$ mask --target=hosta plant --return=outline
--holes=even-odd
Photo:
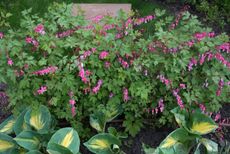
[[[47,107],[43,106],[40,106],[36,109],[29,107],[26,109],[16,118],[13,116],[11,116],[4,121],[0,126],[0,153],[9,154],[24,154],[22,153],[31,154],[40,154],[44,153],[55,154],[78,154],[79,152],[80,140],[78,134],[74,129],[69,127],[56,130],[55,126],[55,121],[51,115]]]
[[[172,111],[178,124],[180,127],[168,135],[155,150],[146,148],[145,149],[146,154],[151,154],[149,153],[156,154],[188,154],[193,152],[195,154],[205,153],[208,154],[217,154],[218,152],[218,144],[211,140],[203,137],[203,135],[213,132],[218,128],[218,126],[211,117],[203,113],[199,110],[189,112],[186,110],[181,110],[178,108],[176,108],[172,110]]]
[[[120,150],[121,143],[120,139],[127,137],[122,134],[117,131],[115,128],[111,127],[109,127],[106,133],[106,123],[111,121],[115,118],[120,114],[122,113],[122,110],[120,106],[116,106],[112,109],[114,110],[106,110],[98,111],[91,115],[90,118],[90,124],[93,128],[97,130],[98,134],[97,134],[91,138],[86,142],[84,144],[90,151],[96,154],[123,154],[124,152]]]

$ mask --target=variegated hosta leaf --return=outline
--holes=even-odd
[[[42,105],[36,110],[32,110],[31,108],[26,112],[25,117],[25,122],[37,130],[37,132],[42,133],[40,134],[47,133],[50,127],[51,121],[51,116],[49,111],[48,108]]]
[[[106,122],[109,122],[116,118],[117,116],[121,114],[123,110],[122,111],[122,106],[121,105],[117,105],[113,107],[110,107],[110,111],[109,109],[105,114],[106,118]]]
[[[16,148],[16,144],[12,137],[8,136],[8,135],[1,133],[0,134],[0,153],[11,153],[11,151],[12,151]]]
[[[16,135],[20,134],[21,132],[27,130],[31,130],[31,129],[27,123],[25,122],[24,117],[27,111],[27,109],[25,110],[20,114],[15,123],[14,128],[13,128]]]
[[[201,135],[204,135],[214,131],[214,130],[218,128],[218,126],[216,124],[211,118],[204,114],[200,113],[195,113],[193,114],[192,115],[191,120],[191,124],[189,125],[189,129],[190,133]]]
[[[63,128],[59,130],[51,137],[51,138],[48,144],[48,150],[46,151],[55,151],[55,149],[50,147],[53,147],[53,143],[60,145],[57,147],[61,147],[59,146],[69,149],[73,154],[77,154],[79,152],[80,142],[80,141],[77,131],[76,131],[72,128]]]
[[[36,132],[30,131],[24,131],[22,132],[16,137],[14,139],[20,146],[28,150],[36,150],[40,148],[40,143],[39,136]]]
[[[100,133],[102,134],[98,134],[94,136],[88,141],[83,144],[92,152],[97,154],[101,153],[99,154],[108,154],[113,153],[111,149],[112,144],[113,145],[117,145],[120,146],[121,144],[119,140],[114,136],[110,134],[106,133]]]
[[[11,133],[13,132],[13,128],[15,123],[15,118],[12,116],[11,116],[7,118],[4,122],[0,124],[0,133],[12,134]]]
[[[204,138],[200,139],[200,142],[206,147],[208,154],[217,154],[218,152],[218,144],[208,139]]]
[[[104,113],[100,112],[96,112],[96,113],[90,115],[90,123],[91,127],[92,127],[98,131],[99,132],[103,132],[105,127],[106,121]]]
[[[171,152],[171,154],[177,154],[185,152],[185,154],[188,150],[187,144],[190,142],[191,138],[185,129],[181,128],[178,128],[167,136],[161,143],[159,147],[163,153]]]

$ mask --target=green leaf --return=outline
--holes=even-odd
[[[48,147],[47,152],[50,154],[73,154],[70,150],[65,147],[55,143],[49,143],[47,149]]]
[[[99,154],[113,154],[112,149],[111,150],[112,145],[116,145],[120,146],[121,144],[121,142],[114,136],[110,134],[106,133],[100,133],[102,134],[98,134],[94,136],[88,141],[83,144],[92,152],[97,154],[101,153]]]
[[[204,138],[200,139],[200,142],[205,146],[208,153],[209,154],[218,154],[218,144],[208,139]]]
[[[72,128],[63,128],[59,130],[58,130],[51,138],[48,144],[48,151],[55,151],[55,149],[54,149],[52,144],[54,143],[59,145],[69,150],[74,154],[77,154],[79,152],[80,142],[80,141],[77,131],[76,131]]]
[[[26,112],[25,117],[25,122],[37,130],[37,132],[43,134],[43,133],[47,133],[50,127],[51,120],[51,116],[49,111],[48,108],[42,105],[36,110],[32,110],[31,108]]]
[[[13,128],[16,135],[20,134],[22,131],[29,130],[31,129],[28,125],[24,120],[24,117],[28,109],[25,109],[19,116],[17,119]]]
[[[27,154],[42,154],[40,151],[36,150],[32,150],[26,153]]]
[[[15,123],[15,118],[12,116],[11,116],[7,118],[4,122],[0,124],[0,133],[12,134],[11,133],[13,132],[13,128]]]
[[[1,133],[0,134],[0,153],[12,153],[10,152],[16,148],[16,144],[12,137],[9,136],[5,134]]]
[[[40,143],[39,136],[36,132],[30,131],[24,131],[22,132],[16,137],[14,139],[19,145],[28,150],[36,150],[40,148]]]

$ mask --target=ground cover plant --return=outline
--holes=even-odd
[[[155,125],[172,124],[173,120],[170,110],[175,107],[179,106],[181,110],[188,108],[199,108],[204,112],[217,112],[223,103],[228,102],[229,94],[229,71],[230,67],[229,56],[229,37],[225,34],[216,35],[211,29],[203,27],[196,17],[191,15],[186,10],[186,6],[176,18],[165,16],[165,11],[156,10],[154,14],[138,18],[132,17],[121,11],[116,19],[108,16],[97,16],[88,22],[82,15],[71,17],[71,5],[59,4],[55,3],[42,18],[32,14],[30,9],[22,12],[23,16],[19,29],[9,29],[4,33],[0,32],[0,69],[2,73],[0,81],[9,84],[7,94],[15,116],[18,116],[28,105],[34,110],[39,109],[41,105],[46,106],[57,119],[66,119],[84,140],[90,138],[93,131],[89,124],[100,133],[105,133],[105,124],[119,115],[123,121],[123,126],[130,135],[135,136],[144,124],[146,117]],[[145,24],[151,21],[153,35],[144,38],[141,30],[135,29],[140,25]]]

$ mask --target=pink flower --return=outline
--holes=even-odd
[[[212,32],[208,33],[208,36],[211,38],[215,36],[215,32]]]
[[[85,59],[86,58],[89,57],[91,55],[91,51],[85,51],[83,55]]]
[[[128,90],[129,89],[125,88],[123,90],[123,98],[124,102],[127,102],[129,100],[128,91]]]
[[[111,92],[110,91],[109,98],[111,98],[115,95]]]
[[[181,89],[185,89],[186,87],[186,85],[185,84],[181,84],[179,85]]]
[[[228,54],[230,51],[230,43],[226,42],[227,43],[224,43],[218,47],[216,47],[220,50],[226,51]]]
[[[170,83],[171,85],[171,80],[167,79],[162,75],[158,75],[157,78],[159,78],[161,82],[165,84],[167,87]]]
[[[201,33],[197,33],[193,36],[199,41],[200,41],[205,38],[207,34],[205,33],[207,32],[203,32]]]
[[[96,48],[93,48],[91,49],[94,54],[96,52]]]
[[[220,112],[219,114],[218,112],[215,117],[214,121],[216,121],[220,120],[221,116]]]
[[[188,71],[190,71],[194,68],[192,67],[197,65],[197,60],[195,58],[191,58],[189,63],[188,66]]]
[[[105,68],[110,68],[111,64],[110,62],[106,61],[104,64]]]
[[[27,42],[25,43],[32,43],[33,39],[30,37],[26,37],[25,41]]]
[[[76,103],[74,99],[70,99],[69,102],[70,105],[74,106]]]
[[[163,98],[162,100],[161,98],[158,102],[158,105],[160,112],[163,112],[164,108]]]
[[[37,90],[37,93],[40,95],[47,91],[47,87],[45,86],[41,86],[40,89]]]
[[[206,107],[202,104],[199,104],[199,107],[203,113],[204,112],[206,111]]]
[[[110,54],[106,51],[102,51],[99,56],[100,59],[104,59]]]
[[[176,97],[178,105],[179,105],[182,110],[184,107],[183,101],[182,100],[180,96],[178,95],[179,89],[175,89],[174,91],[173,89],[173,95]]]
[[[188,42],[187,41],[187,45],[190,47],[192,47],[194,45],[194,41],[193,40]]]
[[[0,34],[0,39],[3,39],[4,35],[1,31]]]
[[[14,65],[13,64],[13,62],[11,58],[8,58],[8,60],[7,64],[10,66]]]
[[[93,93],[97,94],[100,89],[101,86],[103,82],[102,80],[99,80],[97,84],[93,89],[93,91],[92,89]]]
[[[204,62],[206,57],[206,54],[201,54],[200,59],[200,64],[201,66]]]
[[[224,85],[224,80],[222,79],[220,79],[218,84],[218,88],[216,92],[216,95],[219,96],[220,96]]]
[[[76,114],[76,110],[75,106],[72,106],[71,109],[72,116],[73,118]]]
[[[45,34],[44,27],[42,24],[40,24],[36,26],[34,30],[36,33],[39,33],[43,35]]]

